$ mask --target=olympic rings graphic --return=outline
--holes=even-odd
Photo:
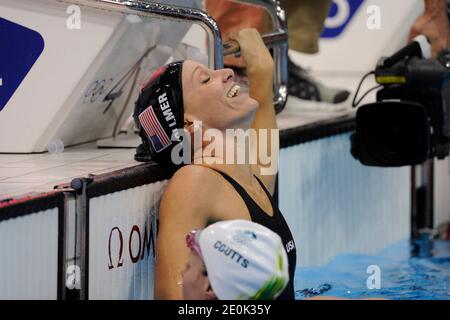
[[[108,78],[110,79],[95,80],[89,87],[86,91],[84,95],[83,104],[94,103],[99,97],[103,95],[108,88],[112,83],[113,82],[113,78]]]

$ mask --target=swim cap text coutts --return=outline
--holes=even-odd
[[[241,263],[240,264],[243,268],[247,268],[250,264],[249,260],[245,259],[241,254],[233,249],[227,245],[218,240],[219,241],[216,241],[214,245],[214,249],[224,254],[224,255],[229,257],[237,263]]]

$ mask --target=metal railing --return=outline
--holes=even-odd
[[[232,0],[235,2],[251,4],[263,7],[270,14],[274,28],[273,32],[269,34],[263,35],[263,39],[266,45],[273,49],[273,57],[275,65],[274,76],[274,104],[276,112],[278,113],[282,111],[286,103],[288,94],[287,90],[288,78],[287,62],[288,54],[288,32],[285,11],[282,9],[278,0]]]
[[[219,69],[223,68],[223,61],[224,53],[229,54],[238,52],[238,48],[234,47],[232,51],[224,49],[219,27],[215,20],[202,10],[172,5],[139,0],[130,1],[116,0],[59,0],[62,2],[91,7],[104,10],[129,14],[136,14],[137,12],[142,16],[153,17],[178,21],[187,21],[199,24],[204,29],[207,34],[209,65],[210,68]],[[287,29],[284,10],[280,6],[277,0],[239,0],[238,2],[252,4],[263,7],[271,16],[274,27],[274,32],[263,36],[264,41],[268,47],[273,48],[273,56],[275,65],[274,74],[274,105],[277,113],[281,112],[285,105],[287,100],[287,54],[288,50]]]

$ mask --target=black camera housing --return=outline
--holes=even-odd
[[[448,156],[450,148],[450,54],[446,53],[441,55],[439,59],[423,59],[416,57],[408,57],[392,66],[386,67],[383,58],[378,64],[375,74],[375,80],[384,87],[377,92],[377,102],[361,106],[358,110],[356,116],[356,131],[351,137],[352,147],[351,152],[354,158],[358,159],[362,164],[370,166],[393,167],[421,164],[427,160],[435,157],[442,159]]]

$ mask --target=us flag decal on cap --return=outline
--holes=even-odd
[[[171,141],[167,135],[165,131],[158,120],[151,105],[144,111],[139,115],[140,122],[148,136],[157,154],[166,148],[171,145]]]

